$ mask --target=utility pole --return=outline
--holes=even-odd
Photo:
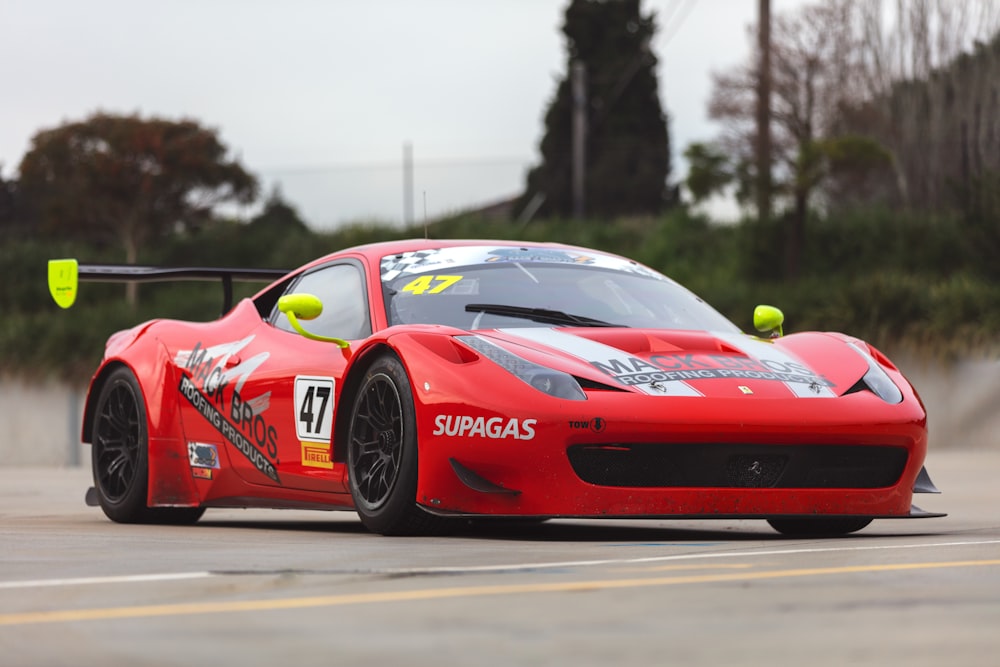
[[[404,227],[410,226],[413,222],[413,165],[412,144],[406,141],[403,146],[403,223]]]
[[[770,42],[770,0],[759,0],[758,35],[759,65],[757,99],[757,207],[759,220],[764,221],[770,217],[771,211],[770,205],[772,185],[771,174],[770,95],[771,91]]]
[[[586,70],[585,65],[579,61],[574,61],[571,66],[572,114],[572,192],[573,214],[575,219],[582,220],[585,214],[586,188],[585,180],[586,162],[587,108],[587,93]]]

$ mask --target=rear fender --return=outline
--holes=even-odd
[[[200,500],[190,470],[186,443],[178,407],[176,387],[179,379],[167,350],[154,336],[143,336],[136,339],[127,349],[119,350],[119,355],[106,358],[91,381],[84,410],[82,429],[82,441],[91,444],[97,400],[110,374],[117,368],[128,367],[138,380],[147,412],[148,455],[148,479],[147,506],[199,506]]]

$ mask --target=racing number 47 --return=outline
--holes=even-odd
[[[309,386],[306,391],[299,415],[300,420],[305,425],[305,429],[307,433],[311,431],[314,420],[313,407],[315,392],[315,399],[319,401],[318,414],[315,419],[316,428],[315,432],[319,432],[330,395],[330,389],[327,387],[321,387]]]
[[[329,441],[331,435],[332,419],[332,412],[331,404],[334,393],[334,378],[326,377],[296,376],[294,387],[294,401],[296,413],[297,434],[300,440],[323,442]]]

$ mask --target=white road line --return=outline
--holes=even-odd
[[[420,568],[379,569],[363,572],[400,575],[466,573],[467,572],[503,572],[527,570],[606,565],[617,565],[720,558],[742,558],[813,553],[823,553],[884,550],[922,549],[940,547],[975,546],[981,545],[1000,544],[1000,540],[986,540],[942,543],[844,547],[834,547],[716,552],[693,554],[677,554],[665,556],[654,556],[638,558],[515,564],[471,566],[467,567],[451,566]]]
[[[212,572],[205,571],[202,572],[162,573],[154,574],[75,578],[65,579],[59,579],[12,581],[0,582],[0,589],[13,589],[101,584],[152,582],[203,578],[215,576]]]
[[[734,551],[611,559],[463,566],[449,566],[418,568],[349,569],[322,571],[315,574],[376,574],[405,575],[509,572],[607,565],[629,565],[662,562],[727,558],[747,558],[803,554],[925,549],[947,547],[978,546],[1000,544],[1000,540],[982,540],[976,541],[835,547],[825,547]],[[233,574],[222,571],[190,572],[42,580],[0,582],[0,590],[97,584],[137,583],[229,576]],[[253,572],[241,570],[237,575],[268,575],[270,571]],[[286,574],[295,570],[281,570]]]

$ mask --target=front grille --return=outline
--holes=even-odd
[[[907,450],[901,447],[856,445],[781,445],[690,443],[681,444],[611,443],[604,445],[575,445],[568,449],[569,462],[580,479],[595,485],[621,487],[796,488],[876,488],[892,486],[899,480],[907,461]]]

